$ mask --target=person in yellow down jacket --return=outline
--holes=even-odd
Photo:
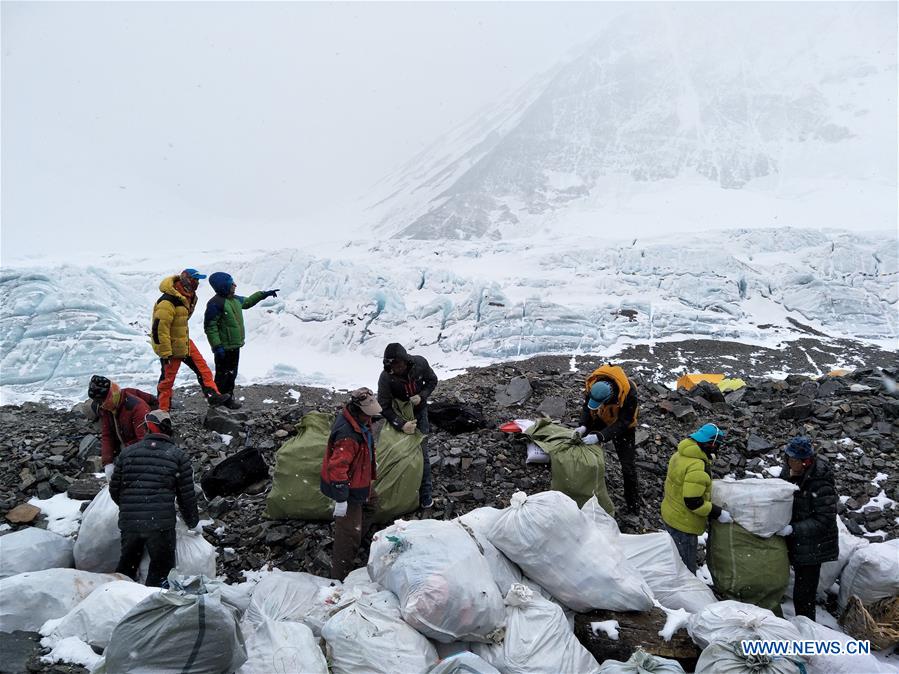
[[[154,306],[151,331],[152,346],[160,360],[161,372],[158,384],[159,409],[169,411],[171,403],[172,391],[176,376],[182,362],[194,372],[204,394],[211,405],[219,405],[228,402],[230,396],[220,394],[212,374],[203,357],[190,337],[188,323],[197,303],[196,291],[200,280],[207,277],[195,269],[187,268],[180,273],[163,279],[159,287],[162,294]]]
[[[672,536],[682,560],[693,574],[697,569],[697,555],[698,535],[704,533],[709,517],[723,523],[733,522],[730,513],[711,503],[711,465],[726,434],[714,424],[708,423],[679,443],[676,453],[670,458],[664,488],[664,494],[661,506],[661,514],[666,531]]]

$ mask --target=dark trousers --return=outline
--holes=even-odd
[[[628,429],[613,439],[613,444],[621,466],[625,501],[628,507],[635,509],[640,506],[639,484],[636,463],[635,429]]]
[[[363,503],[348,502],[346,516],[335,519],[335,530],[331,558],[331,578],[342,581],[353,568],[353,563],[361,545],[362,539],[370,527],[378,504],[378,496],[372,487],[368,503]]]
[[[423,472],[419,492],[419,499],[421,504],[429,502],[432,497],[432,476],[428,448],[428,438],[427,436],[430,432],[430,428],[426,404],[422,404],[420,409],[416,414],[417,428],[421,433],[425,434],[421,444],[421,449],[423,457]]]
[[[673,539],[680,557],[691,573],[695,574],[697,570],[697,559],[698,535],[686,533],[671,527],[666,523],[662,523],[665,529]]]
[[[240,349],[235,349],[225,350],[223,354],[215,356],[215,383],[220,393],[225,394],[232,394],[238,372]]]
[[[821,563],[811,565],[794,565],[794,586],[793,597],[796,615],[806,617],[814,621],[816,620],[816,603],[817,587],[820,579]]]
[[[121,557],[116,571],[136,580],[138,569],[145,549],[147,550],[150,560],[145,586],[160,587],[176,564],[176,537],[175,528],[157,531],[135,532],[121,532]]]

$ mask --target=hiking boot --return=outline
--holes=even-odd
[[[232,395],[224,405],[229,409],[236,410],[242,408],[242,403],[238,402]]]
[[[227,394],[214,393],[210,393],[207,398],[209,406],[219,406],[227,404],[231,400],[231,396]]]

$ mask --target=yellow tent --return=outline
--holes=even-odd
[[[745,381],[739,378],[727,378],[718,383],[719,390],[723,393],[734,391],[742,388],[746,385]]]
[[[684,388],[689,390],[696,386],[699,383],[705,381],[716,385],[720,382],[725,379],[725,375],[721,374],[686,374],[677,379],[677,388]]]

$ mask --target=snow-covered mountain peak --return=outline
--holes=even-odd
[[[598,234],[613,227],[646,233],[685,228],[775,225],[884,227],[895,223],[895,118],[896,47],[892,27],[883,25],[896,10],[884,5],[816,5],[812,10],[766,3],[739,6],[701,3],[647,8],[622,16],[570,61],[539,77],[491,111],[450,133],[380,184],[367,216],[385,235],[425,239],[514,238],[552,230]]]

